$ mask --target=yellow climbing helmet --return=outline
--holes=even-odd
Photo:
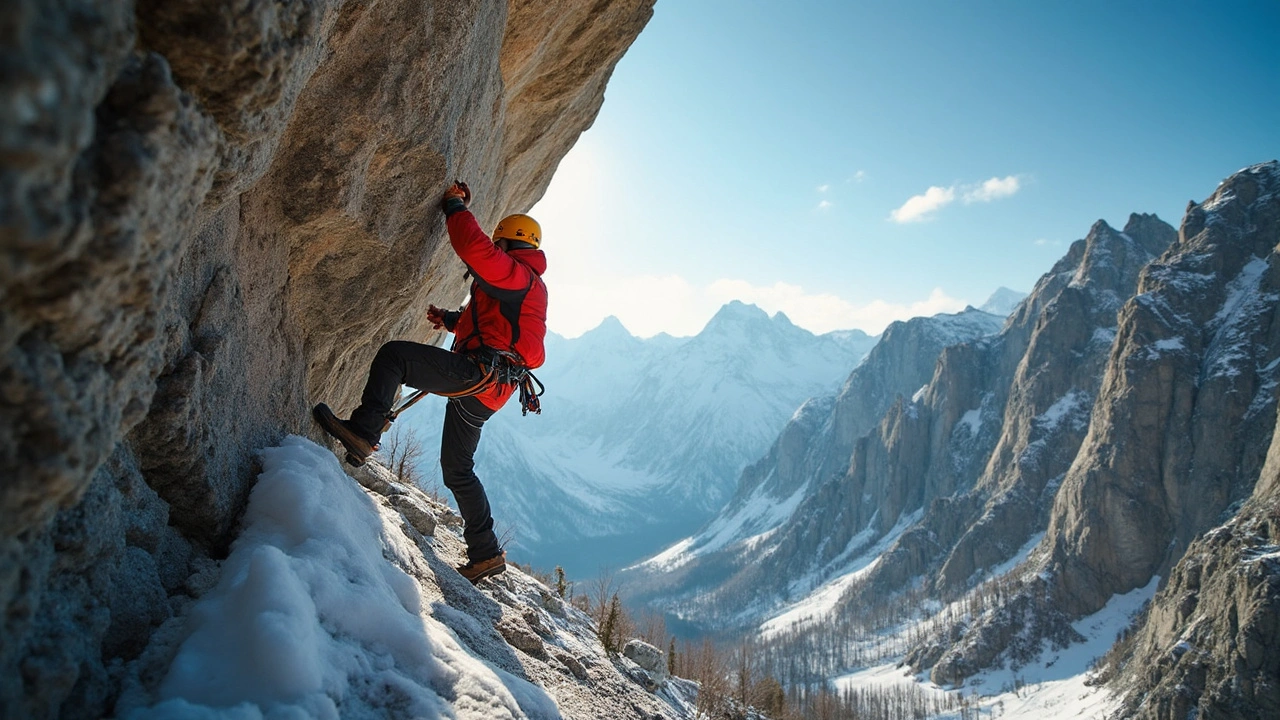
[[[493,240],[506,239],[513,241],[528,243],[535,248],[540,247],[541,237],[540,225],[530,216],[523,214],[512,214],[502,219],[493,232]]]

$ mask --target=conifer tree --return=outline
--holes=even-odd
[[[557,565],[554,570],[555,576],[555,586],[557,594],[561,599],[565,599],[568,587],[568,585],[563,568]]]

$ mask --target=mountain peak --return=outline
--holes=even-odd
[[[1001,286],[977,309],[996,315],[1009,316],[1027,294]]]
[[[597,326],[583,334],[582,339],[590,338],[592,341],[627,342],[638,340],[626,328],[616,316],[609,315]]]
[[[736,327],[749,324],[769,321],[769,316],[765,311],[753,304],[744,303],[738,300],[732,300],[720,308],[707,324],[702,332],[725,327]]]
[[[1099,219],[1092,225],[1088,234],[1086,240],[1099,236],[1118,235],[1119,233],[1103,219]]]

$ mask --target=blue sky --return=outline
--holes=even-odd
[[[1098,218],[1122,228],[1130,212],[1153,212],[1176,227],[1189,200],[1204,200],[1227,175],[1247,165],[1280,157],[1280,2],[794,2],[659,0],[652,20],[620,62],[609,84],[601,114],[562,163],[545,197],[531,211],[544,228],[551,330],[574,337],[614,314],[636,335],[694,335],[724,301],[750,301],[816,332],[856,327],[875,334],[892,320],[979,305],[1000,285],[1026,292]]]

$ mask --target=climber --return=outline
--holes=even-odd
[[[359,465],[378,448],[380,435],[388,428],[393,400],[401,384],[447,397],[440,457],[444,482],[455,497],[463,519],[468,562],[456,569],[473,583],[505,571],[505,554],[498,543],[486,491],[474,471],[474,458],[483,425],[519,387],[524,408],[537,411],[537,394],[531,392],[529,371],[543,364],[546,327],[547,291],[541,277],[546,267],[539,224],[526,214],[507,215],[497,226],[490,240],[468,208],[472,193],[464,182],[455,182],[444,194],[441,205],[446,217],[450,243],[473,277],[469,302],[457,311],[446,311],[430,304],[427,317],[434,327],[456,333],[451,350],[413,342],[395,341],[384,344],[374,357],[360,403],[348,420],[341,420],[323,402],[315,407],[312,414],[325,431],[346,446],[349,462]]]

